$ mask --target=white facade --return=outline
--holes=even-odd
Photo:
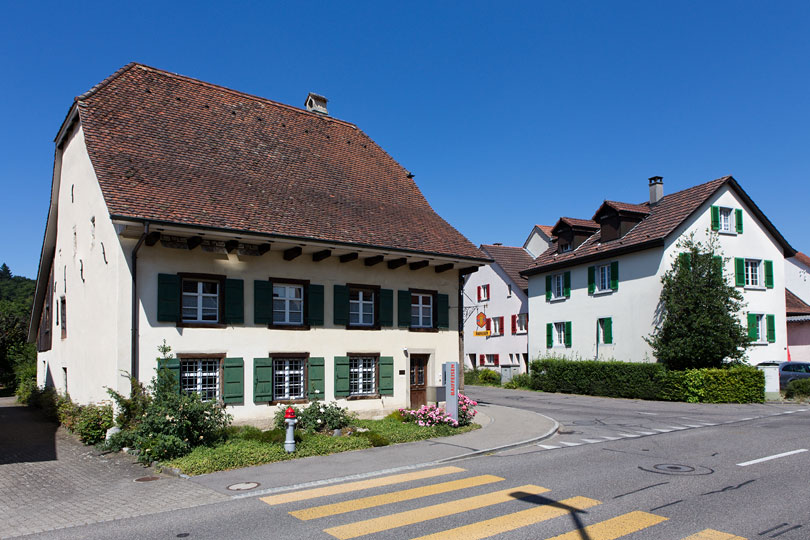
[[[785,288],[789,290],[807,304],[810,304],[810,266],[797,257],[785,258]]]
[[[657,306],[661,290],[661,278],[682,250],[677,245],[679,240],[693,233],[696,240],[706,240],[711,226],[711,205],[743,210],[743,234],[732,232],[718,234],[719,244],[724,256],[724,274],[731,284],[735,283],[735,257],[763,261],[772,261],[774,281],[772,289],[761,285],[753,287],[740,287],[746,306],[740,316],[744,326],[749,312],[775,317],[774,342],[762,339],[748,349],[747,358],[753,365],[765,361],[783,361],[787,359],[787,343],[785,317],[785,281],[785,266],[782,248],[778,242],[757,219],[740,196],[727,184],[725,184],[665,239],[663,247],[647,249],[577,265],[573,260],[570,267],[529,276],[529,353],[532,360],[552,354],[577,359],[613,359],[623,361],[655,361],[651,347],[643,340],[653,332]],[[618,263],[619,280],[616,290],[588,293],[588,266]],[[570,297],[546,301],[546,275],[570,272]],[[558,326],[554,326],[553,347],[547,347],[547,327],[548,323],[570,323],[570,347],[557,339]],[[612,343],[605,344],[598,329],[599,320],[609,318],[612,329]]]
[[[527,328],[516,321],[513,333],[512,317],[525,317],[528,313],[528,296],[508,277],[506,272],[496,263],[480,268],[468,277],[464,286],[464,352],[465,366],[470,368],[474,366],[499,370],[499,366],[517,366],[521,372],[527,372],[528,333]],[[490,336],[474,336],[475,331],[486,331],[487,325],[480,327],[477,322],[479,314],[483,314],[488,321]],[[488,290],[486,295],[479,296],[479,291]],[[495,333],[497,324],[499,332]]]

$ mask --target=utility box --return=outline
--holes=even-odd
[[[444,386],[426,386],[426,401],[429,403],[437,403],[446,401],[446,392]]]
[[[761,365],[756,367],[764,372],[765,380],[765,400],[781,400],[780,386],[779,365]]]
[[[512,378],[520,373],[520,366],[516,364],[514,365],[500,365],[501,379],[501,384],[504,384],[512,380]]]

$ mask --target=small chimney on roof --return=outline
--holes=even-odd
[[[660,176],[654,176],[649,178],[649,191],[650,197],[649,201],[651,206],[656,205],[663,197],[663,178]]]
[[[328,115],[327,106],[328,99],[323,96],[310,92],[307,97],[305,104],[307,111]]]

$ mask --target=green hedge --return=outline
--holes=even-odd
[[[599,396],[658,400],[715,403],[760,403],[764,401],[764,374],[758,369],[748,366],[737,366],[726,369],[699,369],[680,371],[668,371],[662,364],[652,363],[577,361],[558,359],[542,359],[531,362],[531,387],[536,390]]]

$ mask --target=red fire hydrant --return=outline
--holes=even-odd
[[[294,453],[296,445],[294,435],[294,427],[297,421],[293,407],[289,406],[285,412],[285,422],[287,426],[286,436],[284,448],[287,453]]]

